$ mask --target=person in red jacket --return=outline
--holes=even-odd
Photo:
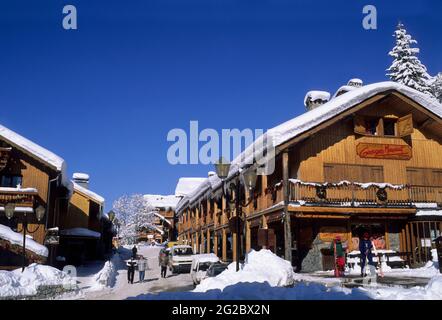
[[[345,250],[342,243],[341,238],[341,236],[337,235],[331,245],[330,249],[333,251],[335,260],[335,275],[336,277],[340,277],[344,276],[345,264]]]

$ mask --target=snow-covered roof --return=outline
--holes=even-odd
[[[351,86],[352,90],[334,98],[328,102],[298,116],[275,127],[268,130],[267,132],[260,136],[239,155],[232,161],[229,173],[228,178],[237,174],[239,170],[253,163],[254,155],[256,154],[260,155],[264,154],[263,150],[268,145],[265,141],[270,142],[275,147],[279,146],[325,122],[348,110],[362,102],[383,92],[390,91],[396,91],[413,100],[442,119],[442,105],[430,97],[416,90],[398,83],[387,81],[363,86],[359,88]],[[177,213],[188,203],[204,195],[210,187],[214,188],[220,185],[220,179],[216,176],[207,178],[198,186],[196,190],[182,200],[177,207]],[[208,181],[212,177],[212,182]]]
[[[180,199],[181,198],[174,195],[157,195],[147,194],[143,196],[146,201],[154,207],[157,208],[169,208],[173,210],[174,210],[176,206]]]
[[[0,225],[0,238],[8,241],[12,244],[15,244],[19,246],[23,246],[23,235],[20,233],[15,232],[10,228],[4,225]],[[26,239],[26,249],[44,257],[48,257],[48,249],[44,246],[31,239]]]
[[[196,177],[183,177],[178,180],[177,186],[176,184],[175,195],[178,196],[185,196],[189,194],[195,190],[200,184],[206,180],[206,178]]]
[[[92,191],[74,182],[73,181],[74,191],[75,191],[79,192],[87,196],[91,199],[97,202],[102,205],[104,204],[105,200],[103,197]]]
[[[5,141],[23,151],[33,156],[58,171],[65,173],[66,165],[64,159],[63,159],[50,151],[40,146],[24,137],[13,131],[7,128],[0,124],[0,135]]]
[[[162,230],[158,227],[154,225],[146,225],[146,228],[153,229],[155,231],[156,231],[162,235],[164,234],[164,231]]]
[[[153,214],[159,218],[163,221],[164,221],[170,225],[171,225],[171,222],[168,220],[163,216],[162,215],[155,211],[153,211]]]
[[[73,228],[69,229],[65,229],[60,231],[60,234],[66,236],[86,237],[95,238],[100,238],[101,236],[102,235],[98,232],[84,228]]]

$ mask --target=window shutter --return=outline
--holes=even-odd
[[[354,131],[355,133],[365,135],[366,133],[365,120],[363,117],[356,115],[354,118]]]
[[[397,124],[397,128],[398,136],[402,137],[410,135],[413,133],[413,124],[412,115],[410,114],[398,119]]]

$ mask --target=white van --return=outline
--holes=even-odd
[[[191,246],[185,245],[175,245],[170,248],[169,255],[169,268],[172,273],[189,272],[191,268],[193,251]]]
[[[207,271],[209,268],[211,264],[219,262],[219,258],[214,254],[213,253],[209,254],[202,254],[194,255],[192,258],[192,264],[190,273],[194,284],[195,285],[199,284],[206,276]]]

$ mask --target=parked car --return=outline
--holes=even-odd
[[[194,284],[195,285],[199,284],[206,276],[207,271],[211,265],[211,264],[219,262],[219,258],[214,254],[213,253],[209,254],[202,254],[194,255],[192,258],[192,264],[190,273]]]
[[[228,264],[218,262],[210,265],[209,269],[207,270],[206,277],[215,277],[220,274],[228,268]]]
[[[177,245],[170,248],[169,257],[169,268],[172,273],[189,272],[191,268],[193,251],[191,246],[185,245]]]

